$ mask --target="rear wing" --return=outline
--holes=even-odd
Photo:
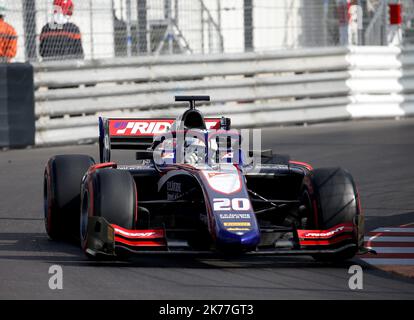
[[[167,132],[176,119],[172,118],[149,119],[129,118],[107,118],[99,117],[99,139],[100,161],[103,162],[110,162],[111,149],[136,150],[145,150],[151,146],[155,135],[161,134]],[[220,129],[220,118],[205,118],[207,129]]]

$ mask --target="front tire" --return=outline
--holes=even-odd
[[[82,178],[89,168],[95,163],[94,159],[86,155],[58,155],[49,159],[44,172],[44,219],[46,231],[50,238],[55,240],[71,237],[79,240],[79,219],[80,197],[80,188]]]
[[[82,247],[88,257],[92,257],[86,252],[88,237],[87,233],[88,227],[88,218],[95,216],[104,218],[110,224],[114,224],[127,229],[135,229],[137,211],[136,200],[136,186],[133,178],[129,172],[113,169],[101,169],[89,175],[82,186],[81,205],[80,230]]]
[[[334,254],[318,254],[313,256],[317,261],[338,262],[353,258],[359,249],[363,244],[363,219],[360,208],[359,201],[359,195],[354,181],[350,173],[340,168],[323,168],[313,170],[310,175],[306,177],[302,193],[302,201],[307,210],[311,228],[326,230],[342,223],[353,223],[355,227],[352,243],[356,246]]]

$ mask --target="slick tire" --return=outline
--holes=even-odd
[[[129,172],[113,169],[101,169],[91,174],[85,181],[82,189],[81,206],[80,230],[82,247],[85,251],[86,247],[88,225],[88,217],[93,216],[103,217],[109,224],[114,224],[127,229],[134,229],[136,224],[137,207],[136,204],[136,186],[133,178]],[[91,256],[85,252],[90,258]]]
[[[79,241],[79,225],[80,203],[80,190],[82,178],[90,167],[95,163],[94,159],[86,155],[57,155],[48,160],[44,173],[44,219],[46,232],[50,238],[56,240],[70,238]]]
[[[357,252],[359,247],[363,245],[363,226],[359,203],[359,197],[354,180],[348,172],[340,168],[323,168],[313,170],[303,188],[302,200],[305,204],[310,215],[310,226],[314,229],[328,230],[338,224],[350,222],[355,225],[354,243],[356,246],[347,250],[333,254],[318,254],[313,256],[317,261],[336,262],[343,261],[352,258]]]

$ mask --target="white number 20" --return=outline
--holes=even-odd
[[[232,199],[226,198],[215,198],[214,200],[213,198],[214,207],[214,211],[232,211],[230,210],[239,211],[246,211],[250,209],[250,203],[248,199],[246,198],[236,198]]]

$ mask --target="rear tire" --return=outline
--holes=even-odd
[[[353,258],[357,252],[359,247],[363,245],[363,221],[360,210],[359,203],[359,196],[352,176],[346,171],[340,168],[323,168],[313,170],[304,185],[302,196],[303,205],[307,208],[311,228],[326,230],[342,223],[354,223],[356,230],[354,237],[354,241],[355,247],[333,254],[318,254],[313,256],[317,261],[338,262]],[[317,210],[316,215],[315,213],[315,203]]]
[[[44,178],[44,218],[46,231],[50,238],[56,240],[71,237],[79,240],[79,228],[80,188],[82,179],[89,168],[95,163],[93,158],[86,155],[58,155],[49,159],[45,169]]]
[[[134,180],[129,172],[113,169],[101,169],[90,175],[85,181],[82,189],[81,204],[80,232],[81,236],[82,248],[85,250],[87,246],[87,229],[88,217],[93,216],[103,217],[109,224],[114,224],[126,229],[135,229],[137,211],[136,200],[136,188]]]

